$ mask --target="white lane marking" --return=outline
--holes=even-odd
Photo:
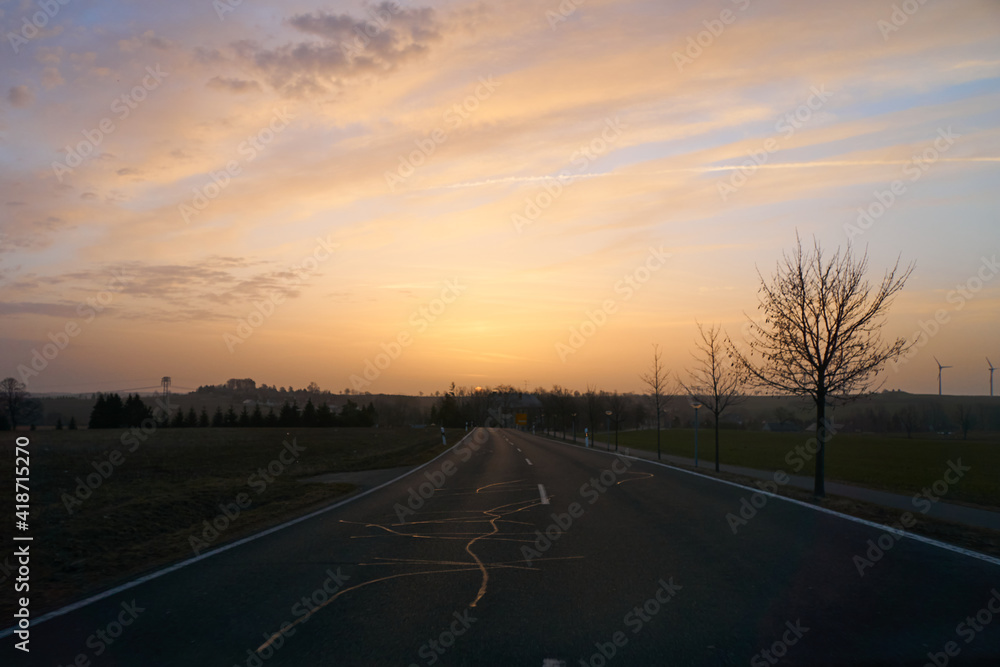
[[[129,589],[208,558],[333,510],[366,496],[426,467],[450,453],[475,432],[473,429],[454,445],[429,461],[406,472],[391,480],[328,506],[260,532],[224,545],[210,551],[143,576],[48,613],[36,618],[31,618],[31,625],[35,626],[47,621],[87,606],[95,602],[115,595]],[[13,626],[0,630],[0,639],[12,635],[19,626]]]
[[[776,494],[760,489],[713,477],[660,462],[635,456],[626,456],[626,458],[666,468],[723,484],[747,490],[794,504],[823,513],[883,531],[889,530],[893,534],[899,534],[904,537],[949,551],[984,561],[996,565],[1000,565],[1000,558],[966,549],[917,534],[901,531],[886,525],[845,514],[793,498]],[[585,450],[601,455],[624,456],[596,449]],[[584,449],[580,446],[544,438],[543,439],[556,444]]]
[[[546,493],[545,489],[543,484],[539,483],[538,486],[540,496],[541,504],[544,505],[550,505],[550,500]]]
[[[525,462],[526,461],[528,465],[533,465],[530,459],[525,458]]]

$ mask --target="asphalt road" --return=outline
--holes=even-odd
[[[424,468],[335,509],[176,570],[33,627],[29,655],[13,650],[14,636],[3,637],[3,665],[253,666],[292,665],[490,665],[544,667],[588,665],[1000,665],[1000,574],[1000,565],[909,539],[900,539],[871,527],[678,470],[565,445],[513,431],[481,429]],[[746,523],[731,527],[743,500],[761,505]]]

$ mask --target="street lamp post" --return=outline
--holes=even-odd
[[[618,449],[618,415],[615,415],[615,450],[617,453]]]
[[[610,436],[610,418],[612,414],[613,414],[611,410],[607,410],[605,414],[607,415],[606,424],[606,430]],[[610,442],[608,442],[606,448],[610,452]]]
[[[698,468],[698,411],[703,405],[699,402],[695,401],[690,405],[694,408],[695,414],[695,422],[694,426],[695,430],[695,467]]]

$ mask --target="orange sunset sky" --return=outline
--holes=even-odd
[[[433,392],[449,385],[539,384],[638,392],[656,342],[672,371],[690,367],[697,321],[722,324],[735,339],[757,305],[758,269],[767,277],[798,234],[831,249],[849,242],[868,252],[874,281],[898,258],[917,267],[886,321],[886,337],[924,335],[918,354],[885,374],[885,386],[923,394],[937,391],[937,359],[954,367],[945,371],[945,393],[988,393],[987,357],[1000,364],[1000,5],[994,0],[942,2],[641,1],[357,2],[52,2],[0,4],[0,376],[23,377],[32,393],[115,390],[156,384],[166,374],[181,388],[251,376],[259,383],[344,389],[372,363],[384,366],[357,388],[375,393]]]

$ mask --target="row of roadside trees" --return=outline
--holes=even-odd
[[[660,456],[659,422],[666,400],[678,390],[714,417],[716,471],[719,464],[719,430],[723,415],[750,394],[788,395],[808,398],[814,407],[817,445],[814,487],[815,496],[825,496],[825,448],[831,433],[828,405],[849,401],[874,392],[881,384],[878,376],[889,362],[905,354],[911,347],[902,337],[885,343],[879,335],[886,313],[913,270],[913,265],[901,268],[898,260],[875,285],[867,280],[868,253],[856,257],[850,245],[828,256],[816,240],[809,250],[798,237],[795,249],[785,254],[769,278],[758,272],[760,283],[757,319],[748,318],[745,340],[733,340],[719,325],[698,326],[696,365],[684,378],[673,376],[663,365],[660,349],[654,345],[652,366],[640,376],[649,391],[657,427],[657,449]],[[558,387],[545,395],[543,409],[553,415],[583,417],[593,430],[613,414],[616,422],[622,417],[625,398],[618,394],[600,394],[589,387],[581,400]],[[446,392],[432,414],[447,426],[461,426],[463,421],[484,425],[493,405],[504,418],[503,400],[512,393],[502,386],[497,390],[476,390],[463,403],[454,391]]]

